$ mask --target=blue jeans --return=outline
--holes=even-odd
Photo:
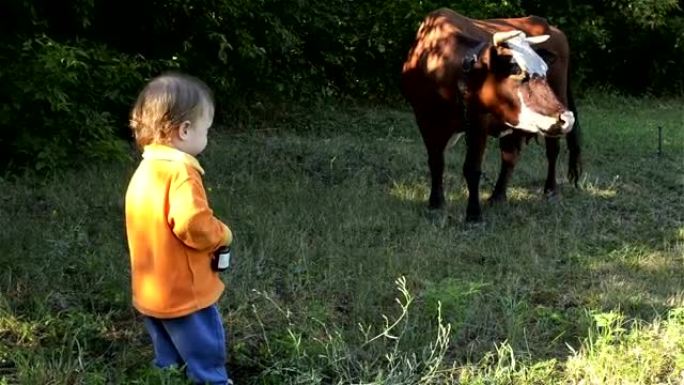
[[[172,366],[185,367],[186,375],[194,382],[200,384],[228,385],[229,377],[225,366],[226,358],[226,339],[221,317],[215,304],[209,307],[183,317],[168,319],[162,319],[145,316],[144,321],[146,328],[152,339],[155,356],[154,364],[160,368],[167,368]]]

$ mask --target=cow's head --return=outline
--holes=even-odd
[[[468,73],[468,89],[471,99],[474,97],[478,103],[507,125],[511,127],[533,133],[539,133],[549,136],[564,135],[572,129],[575,117],[557,98],[547,82],[548,65],[531,46],[545,41],[550,37],[547,35],[528,37],[521,31],[515,31],[499,32],[494,34],[491,42],[484,42],[473,48],[463,61],[464,71]]]

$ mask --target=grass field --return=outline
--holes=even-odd
[[[269,113],[238,129],[215,130],[201,161],[208,172],[205,181],[213,208],[236,231],[236,270],[224,276],[228,289],[220,303],[230,339],[230,368],[238,384],[684,384],[684,112],[681,100],[648,100],[603,96],[583,98],[579,104],[583,132],[585,170],[579,190],[566,183],[567,153],[561,154],[561,200],[549,203],[542,196],[545,162],[543,145],[530,141],[514,174],[507,204],[484,208],[484,225],[467,227],[463,222],[466,193],[460,171],[464,156],[463,141],[448,153],[446,182],[448,209],[435,214],[426,210],[429,181],[425,152],[411,114],[404,108],[319,107],[285,114]],[[150,370],[152,355],[141,321],[131,307],[123,218],[123,193],[136,161],[124,164],[90,165],[49,178],[27,177],[0,180],[0,384],[183,384],[182,375]],[[499,165],[496,141],[490,138],[484,166],[483,199],[491,192]],[[663,131],[662,155],[657,155],[659,125]]]

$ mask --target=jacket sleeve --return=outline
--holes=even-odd
[[[189,178],[176,185],[169,193],[169,203],[167,219],[174,234],[187,246],[199,250],[215,250],[223,245],[229,245],[232,241],[232,232],[227,226],[214,216],[212,211],[209,207],[205,191],[200,179]]]

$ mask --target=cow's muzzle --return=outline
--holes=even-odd
[[[575,120],[574,113],[570,111],[564,111],[559,115],[557,123],[553,125],[546,130],[543,130],[543,134],[550,137],[561,136],[565,135],[572,130]]]

